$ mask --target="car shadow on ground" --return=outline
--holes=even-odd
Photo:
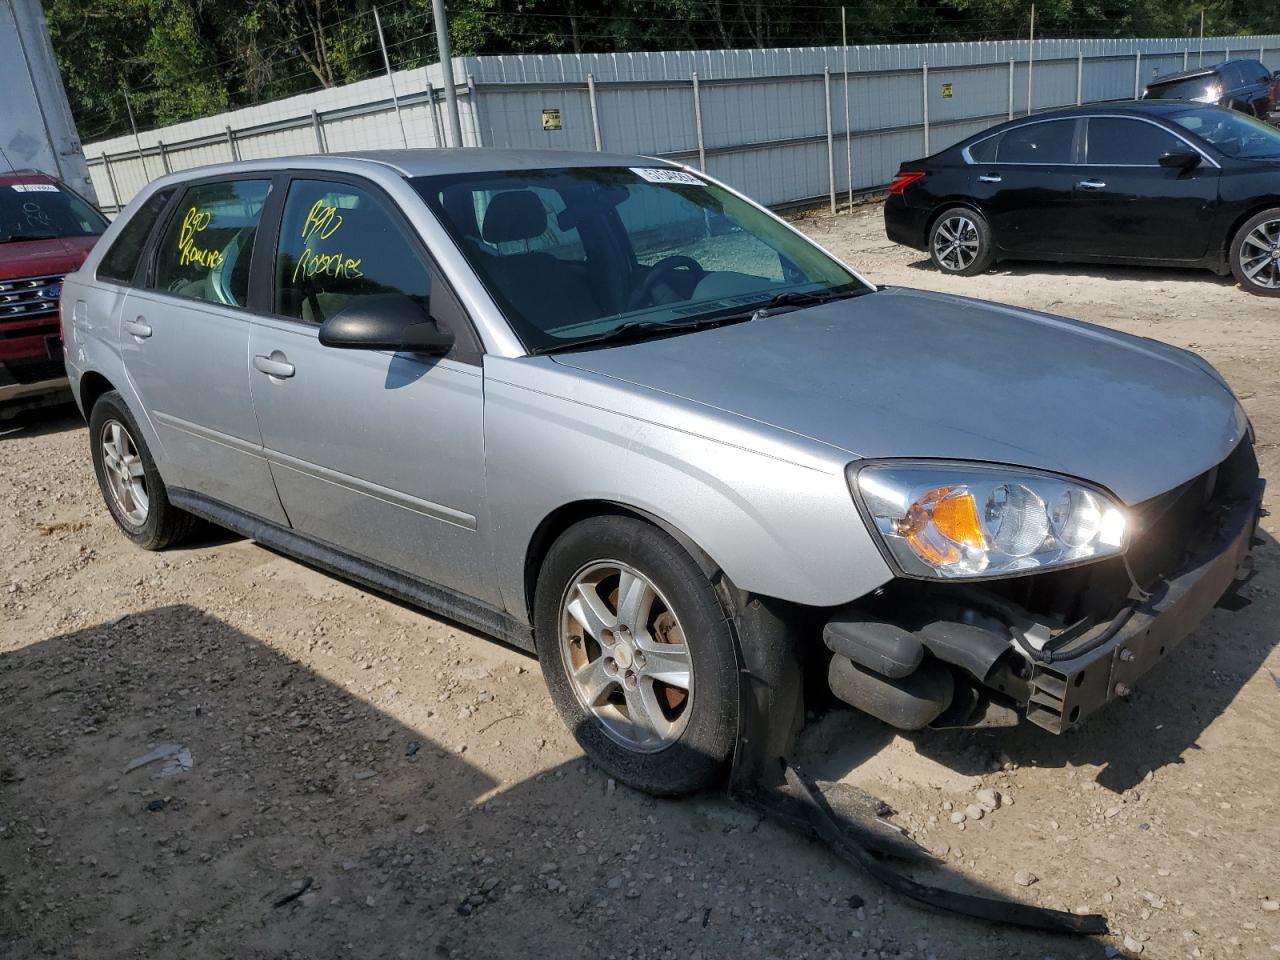
[[[0,444],[6,437],[21,435],[24,439],[85,428],[85,422],[74,402],[69,399],[65,403],[18,412],[12,416],[0,418]]]
[[[1231,275],[1221,276],[1203,269],[1080,263],[1059,263],[1047,261],[1010,261],[999,262],[983,275],[990,275],[1032,279],[1057,277],[1087,280],[1172,283],[1184,283],[1223,288],[1235,288],[1236,282]],[[937,269],[928,257],[908,263],[908,268],[937,273]]]
[[[1260,529],[1261,544],[1252,551],[1257,574],[1238,593],[1247,603],[1240,609],[1215,608],[1183,642],[1136,684],[1134,693],[1126,700],[1111,702],[1079,727],[1057,736],[1025,722],[1013,728],[926,730],[905,735],[918,753],[966,776],[989,773],[1002,757],[1020,766],[1061,767],[1089,765],[1102,767],[1096,779],[1101,786],[1118,793],[1135,786],[1151,771],[1182,762],[1186,752],[1198,750],[1203,731],[1231,705],[1244,683],[1257,674],[1280,639],[1273,625],[1280,621],[1280,543]],[[873,718],[838,721],[846,732],[839,750],[822,757],[823,775],[837,780],[886,747],[899,733]]]
[[[304,664],[191,606],[175,605],[132,615],[0,653],[0,954],[7,956],[360,957],[600,956],[604,928],[611,942],[644,944],[627,956],[793,956],[798,943],[857,952],[874,942],[896,955],[925,935],[932,953],[964,957],[980,941],[1021,956],[1064,941],[1060,936],[993,929],[968,919],[926,915],[806,840],[711,795],[664,802],[613,785],[582,759],[553,763],[519,781],[501,783],[469,761],[460,744],[426,737],[431,709],[409,689],[336,683],[325,675],[338,667],[313,651]],[[537,756],[545,730],[508,723],[509,749]],[[981,888],[941,866],[932,879],[973,892]],[[127,769],[163,744],[188,751]]]

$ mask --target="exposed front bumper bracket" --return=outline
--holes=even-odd
[[[1163,582],[1149,599],[1121,615],[1126,618],[1105,641],[1079,655],[1033,665],[1031,679],[1032,694],[1027,706],[1027,719],[1046,729],[1059,734],[1112,700],[1128,696],[1142,676],[1170,652],[1199,624],[1232,585],[1247,557],[1255,534],[1264,482],[1259,479],[1254,496],[1236,502],[1220,520],[1218,535],[1176,576]]]

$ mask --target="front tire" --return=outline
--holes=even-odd
[[[711,583],[686,551],[666,533],[639,519],[621,515],[587,519],[564,532],[549,550],[538,577],[534,607],[535,643],[546,683],[557,709],[586,754],[609,774],[635,788],[658,795],[684,795],[712,785],[722,777],[732,756],[737,732],[737,658],[731,628]]]
[[[1280,207],[1264,211],[1253,217],[1240,228],[1232,242],[1230,257],[1231,271],[1242,289],[1254,294],[1266,296],[1280,296]]]
[[[120,530],[137,545],[148,550],[162,550],[180,542],[190,534],[197,522],[195,517],[170,504],[164,484],[135,420],[118,391],[109,391],[97,399],[90,412],[89,427],[92,460],[100,489],[108,509]]]
[[[929,232],[929,250],[931,260],[940,271],[951,275],[972,276],[987,271],[994,261],[994,247],[990,227],[984,216],[970,207],[950,207],[936,218]]]

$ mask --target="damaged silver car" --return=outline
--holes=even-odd
[[[201,517],[340,575],[537,653],[555,705],[587,753],[614,776],[643,790],[672,795],[761,769],[785,755],[803,715],[805,668],[817,665],[838,699],[901,729],[1029,721],[1057,734],[1136,687],[1233,585],[1248,558],[1262,492],[1248,419],[1224,380],[1194,353],[1083,323],[954,296],[874,286],[773,214],[705,175],[661,160],[597,154],[427,150],[253,161],[169,175],[143,190],[63,288],[67,361],[106,505],[125,535],[149,550],[177,545]]]

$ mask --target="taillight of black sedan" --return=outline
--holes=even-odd
[[[957,275],[979,274],[999,260],[1012,259],[1194,267],[1234,275],[1244,290],[1263,295],[1280,296],[1280,130],[1231,110],[1182,102],[1142,101],[1062,109],[1002,124],[928,158],[903,164],[892,182],[884,210],[889,239],[925,251],[940,270]]]

